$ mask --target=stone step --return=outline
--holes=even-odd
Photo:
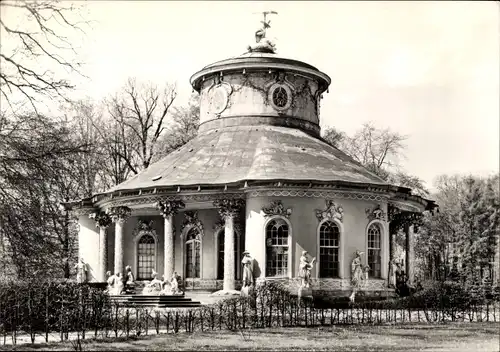
[[[111,300],[112,300],[125,306],[143,306],[165,308],[176,308],[197,307],[202,304],[198,301],[193,301],[191,298],[183,296],[163,296],[129,295],[121,295],[117,296],[110,296]]]

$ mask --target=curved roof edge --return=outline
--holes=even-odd
[[[245,193],[264,188],[283,189],[306,189],[312,192],[320,190],[325,191],[350,192],[362,191],[378,194],[387,194],[388,201],[403,202],[418,204],[426,211],[432,211],[439,207],[434,200],[427,199],[417,195],[411,194],[411,188],[398,186],[338,181],[323,182],[308,180],[295,180],[291,181],[283,180],[268,180],[264,181],[260,180],[254,181],[249,180],[236,182],[232,184],[218,185],[176,186],[167,186],[163,187],[112,191],[95,194],[94,196],[68,202],[61,203],[67,210],[71,210],[83,208],[98,208],[109,202],[132,197],[161,196],[175,195],[180,197],[188,195],[198,194],[202,192],[214,195],[214,199],[218,197],[223,198],[225,193]]]
[[[249,71],[254,70],[267,70],[271,69],[281,70],[283,69],[314,77],[321,82],[324,90],[330,85],[331,79],[328,75],[319,70],[315,67],[304,62],[297,60],[280,57],[273,54],[249,54],[223,60],[208,65],[192,75],[190,79],[190,82],[194,90],[199,91],[201,83],[206,76],[219,72],[245,70]]]

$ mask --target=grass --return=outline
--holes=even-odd
[[[500,340],[499,333],[500,324],[491,323],[450,323],[445,325],[409,324],[397,326],[342,326],[311,328],[282,328],[247,330],[236,332],[225,331],[197,332],[189,335],[184,333],[175,334],[153,335],[130,339],[121,338],[94,340],[82,340],[82,351],[142,351],[146,350],[161,351],[171,350],[175,351],[186,350],[200,351],[243,350],[263,350],[296,351],[310,350],[323,351],[461,351],[473,352],[486,351],[490,352],[499,351]],[[9,346],[0,346],[0,350],[47,351],[75,350],[75,342]]]

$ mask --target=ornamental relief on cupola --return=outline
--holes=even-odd
[[[267,99],[270,103],[272,107],[280,113],[285,111],[295,106],[294,105],[295,86],[287,79],[286,73],[282,71],[275,72],[274,80],[266,84],[267,88]]]
[[[283,71],[255,72],[246,72],[244,69],[243,74],[243,78],[240,84],[234,90],[234,92],[240,92],[245,87],[249,88],[254,91],[259,93],[262,97],[264,106],[271,106],[280,113],[294,107],[295,87],[293,83],[288,80],[287,74]]]
[[[212,85],[208,88],[207,92],[209,108],[209,112],[213,114],[218,118],[220,117],[222,112],[226,110],[229,105],[230,97],[233,92],[233,87],[228,83],[223,81],[221,75],[215,75]]]

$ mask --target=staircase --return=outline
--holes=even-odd
[[[194,301],[190,298],[183,296],[170,296],[148,295],[136,295],[131,294],[127,295],[114,295],[110,296],[111,300],[120,304],[126,307],[145,307],[168,308],[193,308],[201,306],[201,303],[198,301]]]

